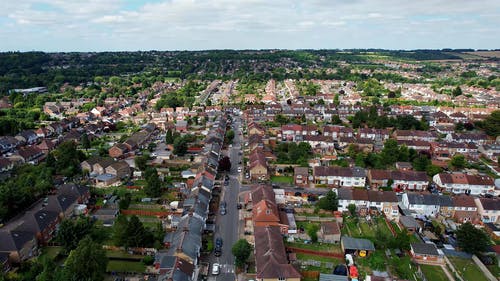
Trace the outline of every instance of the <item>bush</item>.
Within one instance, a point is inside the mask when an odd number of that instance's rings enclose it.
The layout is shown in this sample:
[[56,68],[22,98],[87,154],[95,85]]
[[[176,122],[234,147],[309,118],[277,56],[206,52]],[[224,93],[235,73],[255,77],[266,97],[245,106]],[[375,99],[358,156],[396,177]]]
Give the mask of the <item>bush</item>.
[[146,265],[152,265],[154,262],[154,258],[151,256],[148,255],[146,256],[142,259],[142,263]]

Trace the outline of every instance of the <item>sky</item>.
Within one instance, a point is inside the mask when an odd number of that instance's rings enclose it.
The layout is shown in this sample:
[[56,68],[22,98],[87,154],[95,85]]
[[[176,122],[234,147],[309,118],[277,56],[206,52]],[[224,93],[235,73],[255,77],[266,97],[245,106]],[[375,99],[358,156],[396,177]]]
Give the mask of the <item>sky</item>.
[[111,51],[166,50],[249,49],[337,49],[360,48],[405,49],[430,49],[453,48],[500,49],[500,0],[494,0],[187,0],[0,0],[0,51]]

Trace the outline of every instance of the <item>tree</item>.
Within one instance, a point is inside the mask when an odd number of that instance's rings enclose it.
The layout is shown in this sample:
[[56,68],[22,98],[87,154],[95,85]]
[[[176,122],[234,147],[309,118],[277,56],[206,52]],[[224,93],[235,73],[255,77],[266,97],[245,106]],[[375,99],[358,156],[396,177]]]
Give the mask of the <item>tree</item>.
[[166,133],[166,135],[165,140],[166,144],[173,144],[174,140],[173,133],[171,129],[168,129]]
[[154,239],[152,233],[147,230],[137,216],[133,215],[128,222],[126,229],[126,238],[125,247],[145,247],[152,246]]
[[317,233],[319,229],[319,226],[316,224],[308,224],[306,228],[307,228],[307,233],[313,243],[317,242],[318,241],[318,237]]
[[338,201],[337,194],[331,190],[327,192],[325,196],[320,199],[319,200],[317,204],[318,208],[325,210],[336,211],[338,208]]
[[482,230],[477,228],[473,225],[468,222],[462,225],[456,230],[457,240],[458,246],[464,251],[469,253],[476,254],[484,251],[488,249],[491,245],[491,241],[487,233]]
[[450,166],[456,169],[461,169],[466,167],[467,163],[465,156],[461,154],[457,154],[453,156],[450,162]]
[[496,137],[500,135],[500,110],[495,110],[486,118],[484,122],[481,123],[481,126],[489,136],[491,136]]
[[347,207],[348,210],[352,217],[353,215],[353,217],[356,216],[357,212],[356,214],[356,205],[354,204],[349,204]]
[[235,132],[233,130],[229,130],[226,133],[225,137],[227,142],[228,143],[232,143],[233,140],[235,136]]
[[431,160],[424,154],[419,154],[419,156],[414,159],[412,163],[413,167],[416,171],[426,171],[427,167],[431,164]]
[[77,248],[71,251],[64,265],[65,265],[64,271],[69,280],[88,280],[97,281],[104,280],[104,274],[106,270],[108,260],[107,260],[105,251],[100,244],[95,242],[88,236],[79,242],[79,243]]
[[229,157],[227,156],[225,156],[219,160],[219,169],[222,171],[230,171],[231,167],[231,162]]
[[58,146],[58,148],[53,152],[56,160],[56,171],[61,173],[63,175],[68,177],[72,177],[80,172],[80,164],[85,158],[82,152],[77,149],[76,143],[71,141],[67,141]]
[[461,86],[458,86],[452,90],[452,94],[454,98],[455,97],[462,95],[462,93],[463,93],[461,88],[459,87]]
[[178,137],[180,138],[176,138],[173,143],[174,150],[173,153],[179,156],[184,156],[187,152],[188,147],[187,142],[187,140],[183,137]]
[[90,141],[86,132],[85,132],[81,135],[80,140],[81,144],[84,149],[88,150],[91,146]]
[[153,197],[159,197],[161,194],[161,183],[156,169],[154,168],[149,167],[145,170],[144,174],[145,173],[146,184],[144,188],[144,191],[148,196]]
[[123,215],[118,215],[113,225],[112,239],[115,246],[121,246],[125,245],[127,237],[127,228],[128,222],[127,218]]
[[238,267],[242,268],[245,264],[251,253],[253,249],[252,245],[245,239],[239,239],[232,247],[232,254],[234,255],[235,259],[235,265]]
[[76,220],[69,219],[63,220],[60,226],[56,236],[56,240],[60,243],[66,253],[68,253],[77,247],[80,240],[91,232],[93,224],[90,218],[81,217]]
[[147,157],[147,155],[144,155],[140,156],[136,156],[134,159],[135,166],[140,170],[144,172],[147,166],[148,155]]
[[388,165],[392,165],[393,164],[398,160],[399,156],[399,150],[397,141],[393,139],[389,139],[384,143],[384,147],[381,152],[381,158],[384,164]]

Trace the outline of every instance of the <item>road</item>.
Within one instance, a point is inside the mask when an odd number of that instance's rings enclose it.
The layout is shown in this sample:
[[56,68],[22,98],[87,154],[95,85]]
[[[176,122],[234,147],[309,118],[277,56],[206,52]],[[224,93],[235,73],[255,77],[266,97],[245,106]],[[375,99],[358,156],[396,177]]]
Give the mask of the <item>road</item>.
[[215,257],[213,253],[211,254],[210,261],[211,265],[216,262],[221,265],[220,274],[215,276],[210,274],[209,280],[214,281],[233,281],[236,279],[234,263],[234,258],[231,252],[232,245],[238,240],[238,226],[239,218],[237,206],[238,196],[240,189],[240,174],[237,170],[241,165],[237,164],[242,160],[242,156],[238,154],[241,150],[241,138],[240,134],[241,130],[241,124],[238,117],[234,117],[233,128],[235,132],[232,148],[229,149],[229,155],[232,165],[229,175],[229,185],[223,187],[223,200],[227,202],[226,215],[221,215],[218,213],[216,221],[215,237],[221,237],[223,240],[222,253],[220,257]]

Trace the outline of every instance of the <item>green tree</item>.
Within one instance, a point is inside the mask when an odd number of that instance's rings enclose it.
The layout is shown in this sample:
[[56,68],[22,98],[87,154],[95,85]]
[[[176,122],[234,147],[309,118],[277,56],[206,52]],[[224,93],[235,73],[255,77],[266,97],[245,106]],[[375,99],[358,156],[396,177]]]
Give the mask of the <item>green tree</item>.
[[86,132],[84,132],[81,136],[80,141],[83,148],[87,150],[88,149],[91,147],[90,141]]
[[171,129],[168,129],[166,133],[166,135],[165,140],[166,144],[173,144],[174,140],[174,138],[173,133]]
[[146,184],[144,188],[144,192],[145,192],[147,196],[154,197],[159,197],[161,194],[161,183],[156,169],[154,168],[149,167],[145,170],[144,174],[145,173]]
[[67,280],[73,280],[84,281],[88,280],[97,281],[104,280],[104,274],[106,270],[108,260],[107,260],[105,251],[100,244],[96,243],[88,236],[79,242],[79,243],[77,248],[71,251],[65,262],[64,272],[68,278]]
[[126,229],[126,238],[125,247],[145,247],[152,246],[153,242],[153,237],[152,233],[147,230],[137,216],[133,215],[128,222]]
[[357,209],[355,204],[349,204],[347,207],[348,210],[351,215],[352,217],[353,215],[353,217],[357,215],[356,209]]
[[118,215],[113,225],[112,238],[114,245],[118,246],[122,246],[126,244],[127,234],[127,230],[128,222],[127,218],[123,215]]
[[318,208],[325,210],[336,211],[338,208],[338,201],[337,194],[331,190],[329,190],[326,194],[325,196],[320,199],[319,200],[317,204]]
[[245,239],[239,239],[232,247],[232,254],[234,255],[235,259],[235,265],[240,268],[242,268],[245,264],[251,253],[253,248],[251,244]]
[[416,171],[426,171],[427,167],[431,164],[431,160],[424,154],[420,154],[419,156],[414,159],[412,163],[413,167]]
[[233,130],[229,130],[226,133],[225,137],[227,142],[228,143],[232,143],[233,140],[235,136],[235,132]]
[[56,236],[56,240],[60,243],[66,253],[68,253],[77,247],[80,240],[91,232],[93,224],[90,218],[81,217],[75,220],[69,219],[63,220],[59,227],[59,229]]
[[489,136],[491,136],[496,137],[500,135],[500,110],[495,110],[486,118],[484,122],[481,123],[481,126]]
[[319,229],[319,226],[316,224],[308,224],[306,228],[307,233],[313,243],[315,243],[318,241],[318,237],[317,233]]
[[399,156],[399,150],[397,141],[393,139],[389,139],[384,143],[384,147],[381,152],[381,158],[384,164],[388,165],[392,165],[393,164],[398,160]]
[[184,156],[187,152],[188,147],[188,143],[186,139],[183,137],[178,137],[180,138],[176,138],[173,143],[174,150],[173,153],[179,156]]
[[460,154],[457,154],[453,156],[450,162],[450,166],[454,168],[455,169],[461,169],[466,167],[467,165],[467,161],[464,155]]
[[456,232],[458,245],[463,251],[474,254],[477,254],[486,250],[492,245],[491,241],[487,233],[484,231],[475,227],[475,226],[468,222],[463,224],[458,228]]
[[134,159],[135,166],[139,169],[139,170],[144,171],[146,170],[148,157],[147,155],[142,155],[140,156],[136,156]]
[[462,93],[463,93],[461,88],[459,87],[461,86],[458,86],[452,90],[452,94],[454,98],[455,97],[462,95]]
[[219,161],[219,166],[218,168],[222,171],[230,171],[231,167],[231,162],[229,157],[227,156],[223,156]]
[[71,141],[67,141],[58,146],[58,148],[53,152],[56,160],[56,171],[60,172],[63,176],[71,177],[79,173],[80,173],[80,163],[85,159],[85,155],[77,149],[77,144]]

